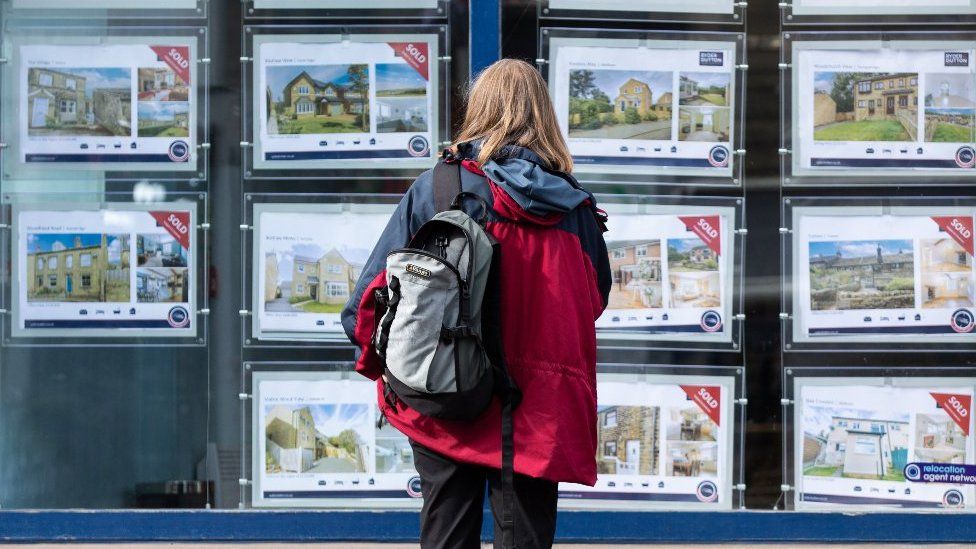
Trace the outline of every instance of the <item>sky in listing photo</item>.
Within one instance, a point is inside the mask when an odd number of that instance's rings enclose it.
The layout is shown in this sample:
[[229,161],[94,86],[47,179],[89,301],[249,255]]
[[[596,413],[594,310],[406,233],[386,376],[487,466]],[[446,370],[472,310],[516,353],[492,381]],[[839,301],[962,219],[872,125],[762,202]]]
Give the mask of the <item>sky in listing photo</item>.
[[418,71],[404,63],[379,63],[375,65],[376,81],[376,97],[397,97],[420,96],[426,95],[427,82]]

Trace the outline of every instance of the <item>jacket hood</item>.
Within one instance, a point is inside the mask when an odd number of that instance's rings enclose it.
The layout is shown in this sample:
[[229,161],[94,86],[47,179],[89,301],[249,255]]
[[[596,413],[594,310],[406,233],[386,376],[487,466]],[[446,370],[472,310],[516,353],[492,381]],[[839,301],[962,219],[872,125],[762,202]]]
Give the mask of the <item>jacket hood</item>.
[[[546,216],[568,213],[584,202],[592,198],[590,194],[581,188],[571,176],[543,168],[543,161],[534,153],[525,148],[512,146],[506,148],[500,157],[486,162],[481,168],[485,175],[500,188],[527,213],[536,216]],[[469,158],[477,156],[477,144],[471,144],[467,150],[463,151],[463,156]]]

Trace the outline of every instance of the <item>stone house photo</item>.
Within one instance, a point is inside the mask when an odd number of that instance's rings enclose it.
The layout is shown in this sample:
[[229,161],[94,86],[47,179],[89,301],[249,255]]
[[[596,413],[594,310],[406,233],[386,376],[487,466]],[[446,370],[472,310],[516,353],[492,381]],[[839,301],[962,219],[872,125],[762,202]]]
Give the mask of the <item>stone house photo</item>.
[[569,137],[654,140],[671,140],[672,133],[673,73],[665,71],[613,70],[585,70],[570,70],[569,81],[569,102],[568,121]]
[[370,131],[369,112],[369,67],[363,63],[340,65],[288,66],[271,66],[266,69],[266,77],[271,95],[271,108],[268,113],[267,130],[269,134],[308,134],[365,133]]
[[609,241],[607,246],[613,281],[611,288],[608,309],[661,308],[663,303],[663,287],[660,239],[637,239],[635,240]]
[[813,311],[835,310],[888,309],[910,308],[915,306],[914,257],[912,240],[882,240],[878,241],[832,241],[810,242],[809,247],[810,302]]
[[614,406],[599,406],[597,416],[597,465],[599,474],[638,475],[652,475],[657,473],[660,444],[659,433],[660,409],[656,407],[612,405]]
[[812,430],[805,430],[803,443],[804,475],[830,477],[904,481],[903,470],[908,461],[909,424],[907,420],[863,417],[851,417],[844,415],[830,415],[826,427],[821,426]]
[[130,302],[130,291],[129,236],[93,233],[38,233],[28,235],[26,282],[27,301],[84,302]]
[[367,433],[372,429],[367,404],[317,404],[313,405],[266,405],[264,424],[265,448],[265,469],[268,474],[298,473],[370,473],[375,471],[369,459],[373,450]]
[[821,141],[914,141],[918,138],[919,78],[918,73],[878,73],[818,72],[814,75],[814,140]]
[[34,136],[131,136],[131,70],[121,68],[89,68],[53,69],[33,67],[28,70],[27,108],[28,134]]
[[972,257],[953,238],[942,238],[938,239],[921,239],[920,244],[920,268],[922,308],[947,308],[970,307],[974,305],[974,291],[972,279],[973,269]]
[[[362,249],[343,249],[331,248],[323,253],[319,252],[314,255],[299,255],[292,250],[277,252],[268,252],[265,257],[265,310],[271,312],[337,313],[341,311],[354,287],[370,250]],[[287,266],[283,264],[287,253]]]

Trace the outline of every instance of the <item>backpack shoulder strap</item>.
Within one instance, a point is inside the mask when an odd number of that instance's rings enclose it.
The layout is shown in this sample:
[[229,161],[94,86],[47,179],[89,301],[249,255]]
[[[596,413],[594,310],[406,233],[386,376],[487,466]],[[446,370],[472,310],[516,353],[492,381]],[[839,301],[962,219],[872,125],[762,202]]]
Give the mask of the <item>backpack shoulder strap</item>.
[[449,210],[456,196],[462,192],[461,179],[461,165],[460,161],[456,161],[449,163],[442,160],[437,163],[433,172],[433,187],[435,211],[438,213]]

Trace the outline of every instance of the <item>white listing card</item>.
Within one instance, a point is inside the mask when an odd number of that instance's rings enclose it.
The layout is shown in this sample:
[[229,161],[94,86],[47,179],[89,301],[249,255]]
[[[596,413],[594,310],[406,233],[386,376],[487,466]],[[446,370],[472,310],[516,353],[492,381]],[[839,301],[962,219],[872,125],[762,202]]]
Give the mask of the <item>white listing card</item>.
[[679,13],[732,14],[735,6],[735,0],[638,0],[624,3],[614,0],[549,0],[548,7],[554,10],[562,9],[571,10],[644,12]]
[[927,0],[923,2],[916,0],[792,0],[793,15],[868,15],[872,16],[885,15],[944,15],[951,16],[976,13],[976,0]]
[[168,0],[164,2],[157,0],[13,0],[13,9],[22,9],[62,8],[74,10],[100,9],[157,10],[194,9],[200,0]]
[[794,210],[794,338],[801,341],[893,342],[897,341],[954,342],[973,341],[976,324],[976,273],[973,262],[973,231],[975,210],[971,208],[905,207],[891,209],[847,207],[827,208],[805,207]]
[[579,171],[610,173],[660,173],[709,176],[732,176],[731,153],[735,124],[735,50],[727,43],[707,43],[687,41],[598,40],[552,38],[549,81],[558,119]]
[[343,379],[342,374],[326,372],[255,372],[253,376],[254,400],[252,416],[253,488],[253,505],[259,507],[397,506],[402,507],[418,507],[421,495],[418,476],[413,465],[413,453],[408,438],[385,422],[377,428],[376,384],[355,374],[355,379]]
[[435,138],[438,121],[438,37],[434,35],[355,36],[341,40],[339,36],[277,37],[259,36],[255,38],[255,133],[259,138],[254,150],[256,167],[284,169],[332,168],[367,169],[381,167],[423,168],[432,165],[436,147]]
[[15,263],[15,288],[16,302],[14,336],[55,337],[70,335],[89,337],[192,337],[196,332],[196,267],[195,208],[181,203],[168,203],[153,206],[129,205],[120,208],[83,210],[73,207],[18,210],[16,214]]
[[797,509],[849,508],[973,508],[976,490],[972,485],[909,482],[904,474],[908,463],[973,464],[972,407],[974,380],[965,378],[920,379],[846,378],[797,378],[794,438]]
[[436,9],[439,0],[253,0],[255,9],[352,9],[356,10],[371,9]]
[[394,204],[346,204],[255,204],[254,209],[255,228],[254,233],[253,299],[256,320],[253,326],[253,336],[259,339],[311,340],[345,338],[340,320],[340,313],[351,295],[362,270],[395,208]]
[[798,42],[795,49],[793,122],[794,171],[799,174],[822,175],[905,173],[909,171],[924,171],[944,175],[969,173],[976,164],[976,50],[971,42],[934,44],[885,48],[853,43],[821,49],[815,44]]
[[636,376],[612,374],[598,374],[597,455],[598,480],[594,487],[565,483],[560,485],[560,505],[564,507],[591,508],[650,506],[673,508],[694,508],[731,509],[731,490],[734,377],[669,376]]
[[607,308],[596,322],[598,337],[608,339],[663,339],[708,342],[730,342],[732,309],[735,211],[732,207],[699,206],[654,206],[646,204],[627,204],[605,201],[600,204],[609,214],[608,231],[605,235],[613,282]]
[[165,171],[196,170],[197,98],[196,41],[183,38],[153,37],[101,45],[24,45],[19,48],[19,103],[18,126],[20,162],[33,165],[61,166],[82,164],[94,169],[147,169]]

